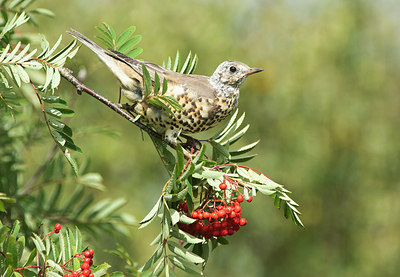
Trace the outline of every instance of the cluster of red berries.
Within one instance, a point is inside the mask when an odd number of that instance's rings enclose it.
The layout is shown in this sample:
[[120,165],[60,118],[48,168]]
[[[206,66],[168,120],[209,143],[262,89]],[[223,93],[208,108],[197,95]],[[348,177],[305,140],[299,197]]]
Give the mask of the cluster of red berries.
[[90,250],[87,250],[82,253],[84,257],[83,260],[83,262],[80,267],[80,270],[73,271],[65,274],[64,277],[94,277],[94,274],[91,272],[90,267],[93,263],[93,259],[94,251],[93,249],[88,249]]
[[62,224],[59,223],[55,224],[54,229],[54,233],[59,233],[61,229],[61,225]]
[[[178,223],[178,227],[182,230],[194,236],[201,236],[208,239],[212,237],[220,237],[234,234],[234,232],[238,231],[240,227],[247,224],[247,219],[242,218],[241,205],[240,203],[244,201],[243,195],[239,195],[236,199],[229,204],[222,202],[216,207],[205,206],[205,207],[196,209],[190,216],[192,218],[197,220],[191,224]],[[188,214],[187,203],[180,203],[178,209]],[[252,202],[252,198],[250,195],[247,201]]]

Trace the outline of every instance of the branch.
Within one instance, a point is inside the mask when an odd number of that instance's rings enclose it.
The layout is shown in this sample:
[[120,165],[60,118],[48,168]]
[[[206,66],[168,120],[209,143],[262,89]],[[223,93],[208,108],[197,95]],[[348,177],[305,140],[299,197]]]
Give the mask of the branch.
[[104,104],[129,121],[151,136],[155,137],[159,139],[167,144],[171,147],[175,149],[177,146],[168,141],[163,138],[163,136],[153,130],[135,119],[135,118],[126,112],[117,104],[104,97],[93,90],[89,88],[72,75],[72,70],[64,67],[60,67],[62,68],[57,68],[62,76],[77,88],[79,95],[82,90],[88,94]]

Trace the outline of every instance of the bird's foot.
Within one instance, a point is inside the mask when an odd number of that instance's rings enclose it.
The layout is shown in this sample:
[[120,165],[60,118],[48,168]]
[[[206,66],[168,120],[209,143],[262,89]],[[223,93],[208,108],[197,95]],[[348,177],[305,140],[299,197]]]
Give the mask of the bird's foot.
[[199,150],[202,146],[201,142],[198,140],[190,136],[182,134],[181,137],[185,138],[186,140],[186,142],[185,143],[181,143],[181,146],[186,149],[192,152],[195,152]]

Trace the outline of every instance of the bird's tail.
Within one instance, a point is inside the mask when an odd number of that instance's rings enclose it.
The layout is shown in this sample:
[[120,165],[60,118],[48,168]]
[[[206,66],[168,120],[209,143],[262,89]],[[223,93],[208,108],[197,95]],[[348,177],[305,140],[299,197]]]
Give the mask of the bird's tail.
[[112,57],[102,48],[84,35],[77,31],[73,29],[70,30],[72,31],[67,31],[68,35],[69,34],[79,41],[85,45],[95,53],[108,67],[111,62],[112,64],[113,57]]
[[[77,31],[71,28],[71,31],[67,31],[69,34],[85,45],[95,53],[99,58],[112,72],[119,80],[123,89],[131,91],[135,91],[135,89],[138,85],[137,74],[132,67],[115,55],[105,50],[84,35]],[[142,95],[138,95],[139,98]]]

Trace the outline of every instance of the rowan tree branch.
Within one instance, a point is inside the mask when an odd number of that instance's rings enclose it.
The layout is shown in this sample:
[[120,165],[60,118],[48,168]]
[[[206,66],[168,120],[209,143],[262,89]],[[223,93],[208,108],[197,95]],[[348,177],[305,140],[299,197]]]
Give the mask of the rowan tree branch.
[[81,94],[82,91],[88,94],[104,104],[121,116],[123,117],[144,131],[149,135],[157,138],[169,145],[171,147],[175,149],[177,146],[168,141],[164,139],[164,137],[150,128],[143,124],[137,120],[131,115],[125,111],[117,104],[113,102],[91,89],[85,85],[74,76],[72,70],[65,67],[58,68],[60,75],[76,87],[78,94]]

